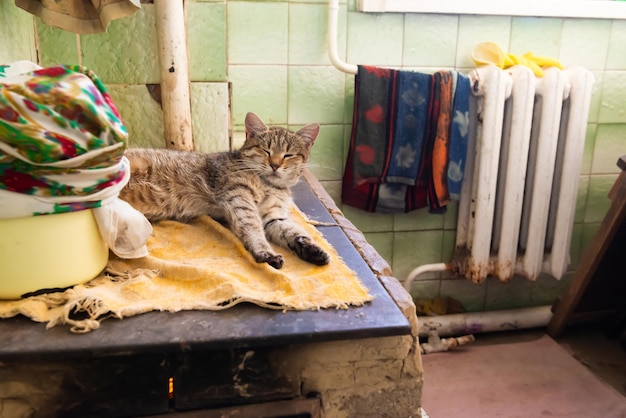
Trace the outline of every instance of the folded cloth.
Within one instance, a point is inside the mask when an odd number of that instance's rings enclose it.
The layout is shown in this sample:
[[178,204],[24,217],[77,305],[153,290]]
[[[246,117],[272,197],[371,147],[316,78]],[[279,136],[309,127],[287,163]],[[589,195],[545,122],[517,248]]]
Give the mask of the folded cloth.
[[456,72],[456,84],[454,90],[454,97],[452,121],[452,125],[450,129],[449,152],[448,161],[447,182],[448,192],[451,199],[458,200],[460,196],[461,188],[464,175],[466,156],[467,152],[469,128],[469,103],[471,87],[470,79],[467,75]]
[[432,76],[424,73],[405,71],[398,71],[397,97],[397,114],[391,164],[383,180],[387,182],[394,182],[415,185],[416,180],[422,155],[423,142],[428,115],[427,105],[430,99],[431,93]]
[[432,172],[429,178],[429,199],[431,212],[438,212],[444,210],[449,201],[449,196],[447,184],[447,180],[449,149],[451,119],[453,98],[453,82],[452,73],[448,71],[435,72],[435,85],[437,86],[438,108],[437,116],[433,121],[433,130],[434,134],[432,146]]
[[141,8],[140,0],[25,0],[14,0],[17,6],[41,18],[42,22],[74,33],[83,34],[90,34],[104,32],[112,20],[130,15]]
[[[128,134],[117,110],[101,82],[94,73],[84,67],[74,66],[60,66],[38,69],[17,74],[9,64],[3,67],[5,77],[0,77],[0,195],[0,218],[55,213],[97,207],[115,198],[129,179],[130,172],[128,160],[123,157]],[[23,68],[23,61],[17,68]]]
[[266,308],[285,310],[316,310],[322,308],[346,308],[350,305],[358,306],[374,299],[358,277],[341,259],[335,250],[307,220],[305,216],[293,205],[291,212],[292,218],[313,237],[315,241],[331,255],[330,265],[318,266],[305,262],[287,250],[274,248],[285,257],[285,265],[279,271],[264,263],[256,263],[237,238],[227,229],[207,216],[201,217],[189,224],[172,221],[162,221],[154,225],[154,234],[148,241],[149,256],[126,261],[112,256],[104,274],[83,285],[78,285],[61,293],[44,294],[14,301],[0,301],[0,319],[22,314],[38,322],[47,322],[47,327],[63,324],[69,324],[74,332],[87,332],[99,327],[101,321],[108,317],[123,318],[155,310],[175,312],[183,310],[223,310],[242,302],[250,302]]
[[[451,197],[458,198],[467,141],[467,117],[469,105],[469,78],[454,71],[440,71],[432,74],[359,66],[355,81],[354,113],[351,141],[342,184],[342,203],[370,212],[393,213],[402,213],[429,206],[431,212],[444,212]],[[448,171],[454,175],[452,183],[448,178]],[[459,134],[464,127],[464,135]],[[455,158],[450,165],[450,157]]]

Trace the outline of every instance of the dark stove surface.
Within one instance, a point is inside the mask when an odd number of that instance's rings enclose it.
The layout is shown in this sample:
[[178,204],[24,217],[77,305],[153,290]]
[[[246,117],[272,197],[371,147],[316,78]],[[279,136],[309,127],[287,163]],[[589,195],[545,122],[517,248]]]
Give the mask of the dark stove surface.
[[[276,311],[245,303],[219,312],[208,311],[152,312],[120,320],[110,319],[103,321],[100,328],[86,334],[72,334],[67,326],[59,326],[46,330],[44,324],[39,324],[21,316],[0,320],[0,357],[35,355],[101,355],[183,351],[205,349],[223,349],[362,338],[409,334],[410,328],[407,320],[339,226],[318,226],[319,230],[336,249],[347,265],[355,271],[375,299],[361,307],[351,307],[347,309],[324,309],[317,311]],[[334,219],[311,190],[307,182],[303,180],[293,189],[295,202],[310,219],[325,223],[334,223]]]

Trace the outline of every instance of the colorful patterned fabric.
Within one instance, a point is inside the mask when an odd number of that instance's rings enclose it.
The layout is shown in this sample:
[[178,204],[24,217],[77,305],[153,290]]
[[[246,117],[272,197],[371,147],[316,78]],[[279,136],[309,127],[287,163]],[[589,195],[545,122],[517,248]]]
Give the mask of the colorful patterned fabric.
[[414,72],[398,71],[381,68],[360,66],[358,75],[359,85],[359,96],[355,97],[356,107],[362,110],[355,122],[355,152],[353,156],[353,163],[355,167],[355,183],[374,183],[395,182],[410,185],[415,185],[422,148],[422,142],[427,115],[426,105],[430,97],[431,75]]
[[123,155],[126,146],[128,134],[117,110],[101,82],[93,72],[81,66],[60,66],[38,69],[19,74],[11,70],[12,65],[0,66],[0,218],[6,218],[64,212],[98,207],[116,197],[120,189],[127,183],[130,173],[128,160]]
[[[401,213],[429,206],[431,212],[444,212],[450,198],[457,198],[462,178],[463,163],[467,146],[467,129],[469,102],[469,78],[454,71],[440,71],[434,74],[427,74],[364,66],[359,66],[355,82],[354,115],[351,143],[342,185],[342,203],[370,212]],[[454,174],[451,182],[448,172]]]

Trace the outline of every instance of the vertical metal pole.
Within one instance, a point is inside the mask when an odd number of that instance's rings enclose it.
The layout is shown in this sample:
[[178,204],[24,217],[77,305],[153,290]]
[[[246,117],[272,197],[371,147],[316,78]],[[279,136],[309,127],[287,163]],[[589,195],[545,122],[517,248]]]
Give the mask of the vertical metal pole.
[[164,117],[164,125],[165,143],[167,148],[186,150],[193,150],[193,142],[191,117],[190,88],[184,5],[184,0],[154,0],[155,9],[161,83],[162,105]]

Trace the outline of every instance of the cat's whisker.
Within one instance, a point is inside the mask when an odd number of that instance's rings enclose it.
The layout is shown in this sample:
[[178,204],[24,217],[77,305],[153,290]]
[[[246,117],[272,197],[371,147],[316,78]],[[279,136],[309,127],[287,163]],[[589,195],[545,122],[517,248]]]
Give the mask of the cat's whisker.
[[323,168],[327,170],[337,171],[336,170],[336,169],[326,166],[324,166],[318,163],[306,163],[302,165],[301,166],[301,167],[309,169],[310,168]]
[[263,171],[263,168],[258,166],[259,165],[252,165],[243,163],[241,164],[236,165],[232,168],[237,172],[259,172],[259,173]]
[[238,168],[234,168],[234,171],[239,172],[262,172],[263,170],[258,168],[252,167],[242,167]]
[[258,177],[264,173],[264,171],[260,170],[256,170],[250,169],[248,170],[234,170],[235,173],[241,173],[239,174],[249,173]]

